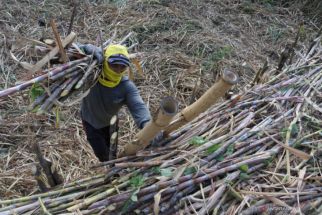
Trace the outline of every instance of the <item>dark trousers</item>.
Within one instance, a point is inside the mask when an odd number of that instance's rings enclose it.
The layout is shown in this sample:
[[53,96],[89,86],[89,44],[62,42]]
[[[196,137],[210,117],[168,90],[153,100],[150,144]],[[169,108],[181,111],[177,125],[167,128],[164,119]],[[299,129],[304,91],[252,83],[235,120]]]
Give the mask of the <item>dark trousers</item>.
[[107,161],[109,160],[110,144],[110,126],[105,127],[100,129],[97,129],[92,126],[87,122],[83,120],[83,126],[87,136],[87,139],[91,146],[97,158],[102,162]]

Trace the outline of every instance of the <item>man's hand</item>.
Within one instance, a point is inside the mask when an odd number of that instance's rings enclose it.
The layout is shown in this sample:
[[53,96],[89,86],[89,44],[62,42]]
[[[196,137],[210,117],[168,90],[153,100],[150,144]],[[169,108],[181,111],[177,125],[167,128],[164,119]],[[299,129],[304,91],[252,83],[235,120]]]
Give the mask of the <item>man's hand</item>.
[[91,44],[88,44],[84,45],[80,45],[79,47],[84,50],[85,54],[89,55],[93,55],[96,60],[97,60],[98,64],[101,64],[102,63],[104,58],[103,59],[103,54],[101,48],[95,46]]

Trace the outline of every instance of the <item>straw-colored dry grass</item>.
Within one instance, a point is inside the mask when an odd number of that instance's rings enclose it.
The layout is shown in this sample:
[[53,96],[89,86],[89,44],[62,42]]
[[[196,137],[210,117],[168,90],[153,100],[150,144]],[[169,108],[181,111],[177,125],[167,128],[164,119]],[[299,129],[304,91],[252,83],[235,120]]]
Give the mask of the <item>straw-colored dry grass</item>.
[[[299,10],[284,8],[267,4],[251,3],[247,1],[187,1],[145,0],[133,1],[120,0],[116,1],[86,1],[79,3],[72,31],[78,34],[77,42],[97,44],[98,34],[101,30],[104,41],[112,36],[114,31],[119,39],[131,31],[136,32],[130,41],[139,45],[132,51],[145,52],[142,62],[145,72],[144,78],[137,76],[135,81],[151,111],[155,110],[161,97],[169,94],[180,100],[180,109],[190,103],[193,89],[199,79],[201,84],[197,88],[195,95],[197,98],[213,83],[224,68],[229,68],[240,74],[242,81],[234,90],[241,90],[245,84],[249,83],[255,75],[253,71],[241,64],[245,62],[257,71],[268,56],[270,63],[276,63],[283,48],[287,43],[292,43],[300,23],[305,23],[301,33],[299,46],[303,46],[302,42],[311,38],[311,33],[317,29],[313,22],[304,18]],[[26,108],[29,103],[28,91],[24,91],[0,100],[0,196],[6,198],[30,194],[37,191],[37,187],[29,168],[35,161],[35,156],[31,149],[32,143],[39,142],[45,155],[54,161],[66,181],[95,174],[98,170],[93,170],[88,167],[97,161],[86,141],[79,117],[79,105],[61,109],[59,126],[54,113],[38,116],[28,112]],[[1,2],[0,17],[0,90],[12,86],[18,81],[26,80],[32,75],[18,65],[10,56],[11,50],[20,60],[35,64],[39,58],[31,52],[33,44],[25,38],[38,40],[42,38],[52,38],[53,34],[48,24],[51,18],[55,19],[62,37],[66,37],[73,4],[69,1],[10,1]],[[121,130],[120,145],[130,141],[136,129],[126,109],[121,111]],[[47,26],[40,26],[39,22],[44,22]]]

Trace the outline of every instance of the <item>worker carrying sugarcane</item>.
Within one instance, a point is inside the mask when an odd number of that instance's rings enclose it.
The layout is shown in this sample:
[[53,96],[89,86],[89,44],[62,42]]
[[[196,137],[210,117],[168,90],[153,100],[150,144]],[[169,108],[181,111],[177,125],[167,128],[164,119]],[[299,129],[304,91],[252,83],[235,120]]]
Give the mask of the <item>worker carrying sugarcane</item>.
[[99,64],[102,64],[102,71],[98,79],[98,81],[91,89],[88,95],[82,100],[81,109],[81,116],[85,132],[86,132],[88,142],[89,142],[97,158],[102,162],[109,160],[110,138],[110,118],[117,114],[120,109],[123,105],[127,106],[138,128],[142,129],[151,118],[150,112],[141,97],[139,91],[133,82],[124,74],[130,65],[129,55],[126,47],[118,44],[109,45],[106,49],[103,56],[102,49],[90,44],[80,46],[85,52],[87,54],[92,54]]

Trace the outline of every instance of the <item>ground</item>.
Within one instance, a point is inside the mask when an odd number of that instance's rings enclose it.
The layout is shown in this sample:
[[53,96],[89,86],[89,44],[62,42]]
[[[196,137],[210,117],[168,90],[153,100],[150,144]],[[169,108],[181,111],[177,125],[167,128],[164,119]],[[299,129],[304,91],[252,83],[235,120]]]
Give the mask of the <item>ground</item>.
[[[77,3],[76,14],[72,30],[77,33],[77,42],[99,44],[98,36],[100,31],[104,41],[111,37],[116,32],[117,38],[121,38],[130,32],[135,32],[129,43],[139,43],[131,52],[144,52],[141,63],[144,69],[144,78],[136,74],[135,81],[144,100],[152,112],[155,111],[161,98],[167,95],[173,95],[180,103],[180,110],[196,99],[216,81],[223,69],[229,69],[238,73],[241,78],[240,84],[232,90],[236,92],[241,91],[252,81],[256,72],[264,63],[266,59],[272,67],[277,63],[284,48],[293,43],[298,31],[300,36],[297,48],[301,49],[314,35],[318,28],[317,20],[305,15],[297,5],[282,5],[274,3],[276,1],[234,1],[230,0],[218,1],[193,1],[142,0],[136,1],[115,0],[111,1],[83,1]],[[36,161],[31,145],[38,141],[44,154],[54,161],[66,182],[102,171],[90,167],[98,162],[86,141],[79,116],[79,103],[69,107],[64,106],[51,113],[39,116],[27,110],[30,101],[29,91],[25,90],[5,98],[0,98],[0,196],[6,198],[21,196],[36,192],[38,188],[30,170]],[[71,16],[74,5],[72,1],[16,1],[10,0],[1,3],[0,34],[0,90],[13,86],[18,82],[27,80],[33,76],[12,58],[11,51],[19,60],[34,64],[40,59],[31,50],[35,45],[31,40],[40,40],[44,38],[54,38],[49,23],[54,18],[62,38],[67,35]],[[126,109],[121,109],[121,129],[120,145],[130,142],[137,130]]]

